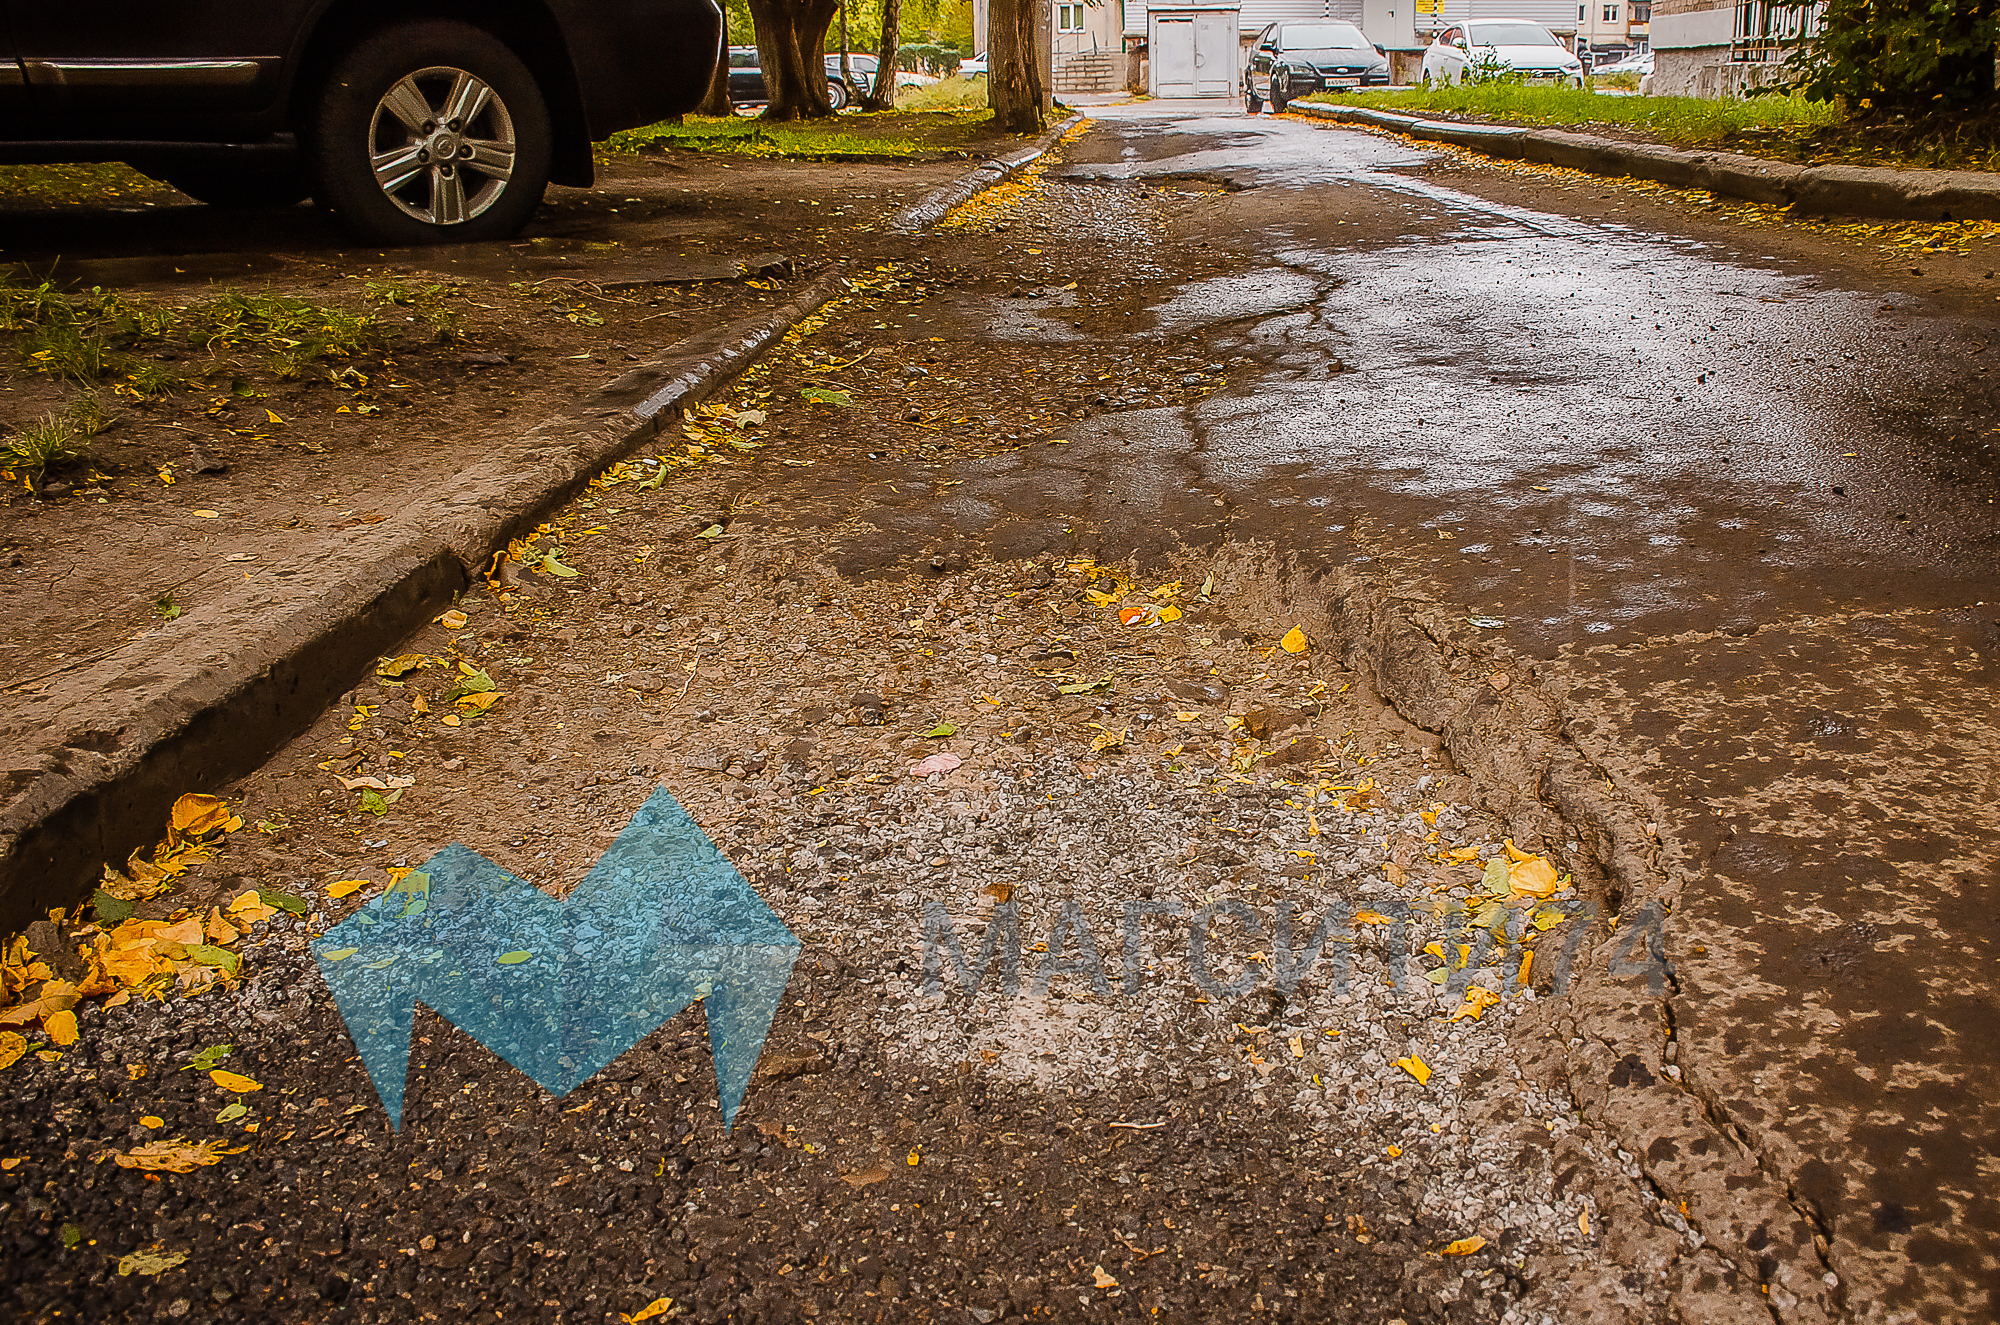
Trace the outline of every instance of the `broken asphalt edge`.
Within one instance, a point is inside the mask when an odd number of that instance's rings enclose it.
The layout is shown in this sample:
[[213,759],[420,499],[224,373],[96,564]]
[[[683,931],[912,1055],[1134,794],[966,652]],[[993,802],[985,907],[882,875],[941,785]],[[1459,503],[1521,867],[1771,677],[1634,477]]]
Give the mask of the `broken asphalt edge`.
[[[1560,1083],[1588,1127],[1630,1158],[1628,1172],[1615,1172],[1568,1139],[1559,1145],[1571,1165],[1590,1175],[1592,1194],[1622,1243],[1596,1284],[1572,1286],[1578,1319],[1623,1318],[1613,1305],[1631,1294],[1618,1280],[1635,1263],[1647,1263],[1669,1278],[1665,1290],[1683,1320],[1780,1319],[1787,1325],[1830,1325],[1849,1316],[1828,1253],[1827,1223],[1820,1212],[1730,1118],[1711,1073],[1728,1067],[1679,1061],[1680,1082],[1668,1074],[1666,1048],[1674,1027],[1673,934],[1666,936],[1666,986],[1655,995],[1640,976],[1618,976],[1619,936],[1600,918],[1582,941],[1568,992],[1541,1000],[1514,1030],[1524,1063]],[[1379,695],[1409,723],[1435,734],[1490,810],[1523,840],[1560,822],[1581,844],[1566,863],[1584,892],[1614,919],[1656,904],[1670,915],[1681,888],[1697,876],[1673,843],[1655,838],[1649,826],[1668,821],[1664,811],[1586,748],[1566,718],[1568,680],[1581,659],[1533,662],[1516,658],[1419,593],[1343,571],[1321,585],[1326,640],[1340,641],[1346,665],[1368,677]],[[1676,1208],[1701,1241],[1692,1246],[1648,1210]],[[1510,681],[1502,690],[1488,678],[1498,670]]]
[[[39,737],[40,768],[0,771],[0,792],[14,793],[0,810],[0,933],[19,932],[54,907],[76,906],[89,893],[101,866],[161,837],[169,806],[185,790],[220,788],[253,769],[313,723],[331,702],[367,674],[384,650],[424,624],[478,578],[496,553],[584,490],[592,477],[646,444],[691,405],[736,376],[798,324],[847,291],[850,265],[841,263],[776,310],[697,334],[580,400],[575,411],[545,421],[453,477],[438,494],[376,528],[363,544],[317,548],[265,576],[51,684],[52,705],[31,717],[39,731],[0,730],[16,749]],[[321,588],[301,594],[295,577],[322,575],[334,556],[352,560]]]
[[1082,112],[1073,112],[1068,117],[1033,141],[1030,146],[1018,152],[982,163],[955,182],[939,187],[889,219],[885,228],[894,233],[913,233],[933,225],[951,210],[987,189],[1003,182],[1043,157],[1070,131],[1087,118]]
[[1801,166],[1736,153],[1684,150],[1660,144],[1637,143],[1562,130],[1446,122],[1370,109],[1294,102],[1287,109],[1307,117],[1384,129],[1418,140],[1452,144],[1492,156],[1576,169],[1599,175],[1636,177],[1678,188],[1697,189],[1806,213],[1926,221],[2000,219],[2000,173],[1835,165]]

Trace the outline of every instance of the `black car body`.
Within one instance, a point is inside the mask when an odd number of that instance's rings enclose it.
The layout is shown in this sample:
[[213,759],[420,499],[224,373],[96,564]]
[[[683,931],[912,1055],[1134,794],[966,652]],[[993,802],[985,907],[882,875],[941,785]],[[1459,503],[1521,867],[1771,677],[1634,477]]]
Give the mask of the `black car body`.
[[1288,102],[1317,91],[1353,87],[1390,85],[1390,68],[1385,54],[1370,43],[1360,29],[1352,24],[1333,20],[1272,23],[1256,38],[1244,76],[1245,104],[1253,114],[1267,101],[1281,111]]
[[[111,0],[78,8],[32,0],[0,0],[0,162],[124,161],[179,185],[182,178],[236,183],[301,171],[316,195],[329,180],[306,156],[357,146],[313,142],[328,125],[328,102],[374,94],[379,100],[357,112],[378,121],[388,93],[429,67],[466,68],[506,111],[510,161],[525,171],[546,155],[541,181],[523,175],[523,185],[591,183],[591,143],[617,130],[652,123],[698,106],[720,53],[721,14],[713,0],[188,0],[172,4]],[[398,42],[413,55],[447,63],[396,72]],[[373,134],[363,146],[377,157],[394,145]],[[480,167],[475,147],[463,157],[467,175]],[[424,136],[420,123],[409,128],[412,142]]]

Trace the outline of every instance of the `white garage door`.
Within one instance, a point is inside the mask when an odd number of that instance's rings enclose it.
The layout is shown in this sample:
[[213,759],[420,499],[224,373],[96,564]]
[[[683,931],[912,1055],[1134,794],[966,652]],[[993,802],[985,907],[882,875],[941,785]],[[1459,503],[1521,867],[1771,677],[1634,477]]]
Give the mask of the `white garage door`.
[[1237,87],[1237,21],[1235,11],[1195,11],[1185,15],[1152,13],[1149,38],[1151,95],[1166,98],[1209,97],[1233,97]]

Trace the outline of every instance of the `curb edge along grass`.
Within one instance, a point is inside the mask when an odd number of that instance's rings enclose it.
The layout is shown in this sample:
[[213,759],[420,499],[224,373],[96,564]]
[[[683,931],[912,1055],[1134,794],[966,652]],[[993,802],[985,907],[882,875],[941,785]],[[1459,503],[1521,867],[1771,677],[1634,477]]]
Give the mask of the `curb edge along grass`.
[[102,867],[157,839],[171,802],[183,791],[215,789],[250,771],[306,728],[393,643],[424,623],[474,580],[494,553],[583,490],[594,475],[646,444],[688,406],[735,377],[792,328],[844,293],[850,263],[827,271],[779,309],[687,339],[587,396],[575,411],[545,420],[442,485],[439,494],[380,526],[332,582],[302,596],[285,577],[320,572],[331,549],[319,545],[194,615],[51,683],[39,767],[10,774],[15,793],[0,810],[0,932],[18,932],[52,907],[76,905]]
[[1493,156],[1573,168],[1600,175],[1626,175],[1681,188],[1700,189],[1770,205],[1794,206],[1806,212],[1921,221],[2000,219],[2000,176],[1983,172],[1852,166],[1800,166],[1734,153],[1689,151],[1658,144],[1632,143],[1590,134],[1515,126],[1460,124],[1374,110],[1295,102],[1291,110],[1309,117],[1385,129],[1424,141],[1446,142]]
[[885,228],[893,233],[912,234],[934,225],[952,209],[1016,174],[1044,156],[1071,130],[1086,119],[1081,111],[1073,111],[1067,118],[1042,135],[1029,147],[1012,155],[981,163],[959,180],[934,190],[890,219]]
[[[159,636],[133,643],[51,685],[48,732],[71,733],[38,755],[36,770],[0,770],[0,932],[19,932],[52,907],[76,905],[102,867],[155,840],[175,796],[190,789],[221,786],[247,773],[301,732],[392,643],[420,626],[470,583],[496,550],[583,490],[591,477],[652,439],[681,407],[700,400],[745,369],[787,332],[843,293],[850,265],[840,263],[775,312],[691,338],[599,389],[577,411],[546,420],[451,481],[448,491],[379,527],[350,570],[302,601],[286,586],[244,588]],[[1021,152],[981,164],[892,217],[886,229],[905,234],[923,231],[960,204],[1039,160],[1086,117],[1075,111]],[[285,572],[293,575],[314,568],[322,559],[309,552]]]

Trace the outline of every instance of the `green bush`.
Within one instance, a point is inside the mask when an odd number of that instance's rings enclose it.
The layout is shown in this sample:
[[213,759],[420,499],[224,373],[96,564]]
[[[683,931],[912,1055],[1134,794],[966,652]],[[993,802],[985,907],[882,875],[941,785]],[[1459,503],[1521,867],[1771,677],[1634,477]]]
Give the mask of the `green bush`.
[[1795,86],[1814,99],[1844,98],[1850,107],[1865,114],[1956,112],[2000,105],[1995,82],[1996,47],[2000,47],[2000,0],[1826,0],[1821,33],[1792,53],[1787,65]]

